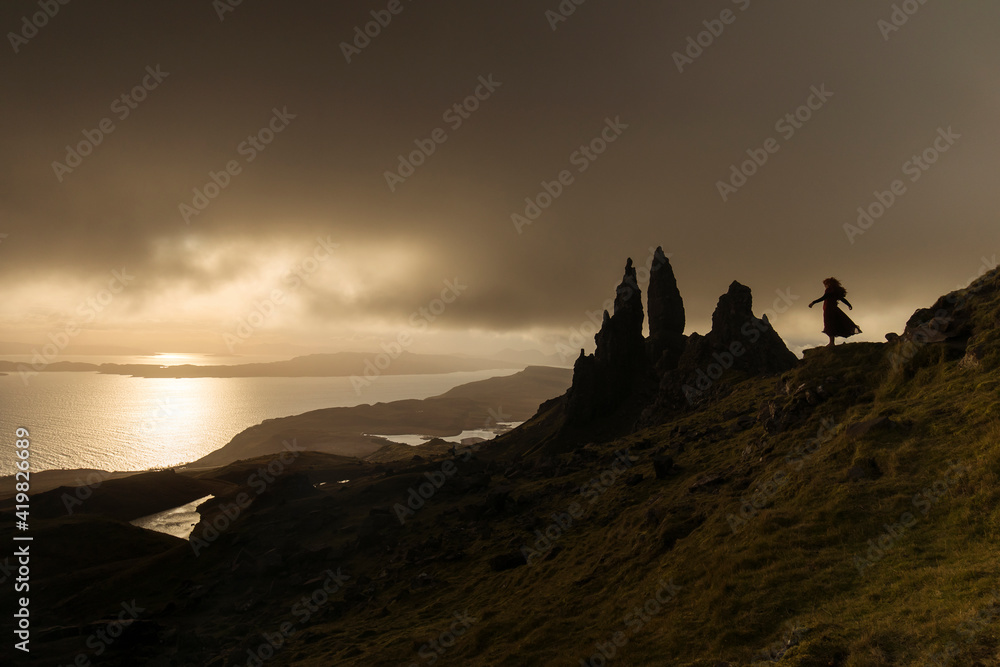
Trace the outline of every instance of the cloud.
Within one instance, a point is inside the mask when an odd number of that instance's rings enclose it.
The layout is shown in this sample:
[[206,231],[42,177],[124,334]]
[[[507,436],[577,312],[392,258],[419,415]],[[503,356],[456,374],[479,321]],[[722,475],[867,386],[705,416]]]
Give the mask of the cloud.
[[[966,278],[997,245],[993,182],[1000,140],[993,77],[1000,55],[991,32],[1000,7],[929,4],[887,43],[876,26],[891,7],[751,2],[696,60],[680,74],[671,58],[728,4],[586,3],[553,32],[541,4],[519,0],[495,7],[452,2],[409,6],[348,65],[339,47],[372,9],[359,3],[297,3],[294,7],[246,3],[220,21],[209,4],[178,7],[112,2],[105,11],[71,4],[2,67],[8,93],[0,103],[7,122],[0,199],[1,335],[29,339],[117,267],[135,267],[138,277],[102,326],[143,329],[148,322],[168,323],[185,339],[209,339],[277,285],[319,237],[331,237],[342,250],[296,290],[270,332],[291,341],[385,336],[435,297],[445,279],[459,279],[470,287],[434,325],[443,332],[494,332],[511,340],[559,338],[612,295],[626,257],[641,261],[655,244],[670,251],[692,328],[705,329],[719,294],[735,279],[751,286],[761,303],[781,288],[815,299],[827,274],[839,276],[857,298],[855,313],[876,340],[891,326],[881,314],[911,312]],[[964,136],[876,225],[851,245],[842,230],[945,125]],[[813,87],[826,85],[835,95],[724,203],[716,185],[770,137],[780,137],[775,123],[805,103]],[[112,113],[111,104],[158,64],[171,74],[60,182],[51,165]],[[510,219],[566,168],[575,181],[519,235]],[[385,175],[440,127],[448,137],[393,193]],[[598,137],[609,116],[630,124],[627,131],[581,172],[571,155]],[[240,168],[188,225],[179,210],[234,160]],[[476,92],[480,76],[492,75],[501,85],[454,129],[444,114]],[[297,116],[251,159],[239,146],[268,127],[275,108]],[[788,319],[788,337],[823,342],[816,323],[798,314]],[[22,10],[5,5],[0,22],[17,26]]]

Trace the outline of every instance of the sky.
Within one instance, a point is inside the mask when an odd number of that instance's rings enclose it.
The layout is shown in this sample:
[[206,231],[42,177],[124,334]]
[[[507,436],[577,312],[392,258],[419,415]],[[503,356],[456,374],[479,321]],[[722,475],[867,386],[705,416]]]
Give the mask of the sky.
[[612,295],[628,256],[643,267],[658,244],[669,254],[687,310],[687,332],[707,332],[717,299],[734,279],[752,288],[756,305],[794,350],[825,343],[820,310],[806,308],[830,275],[843,281],[864,341],[900,331],[909,314],[996,265],[1000,151],[1000,46],[995,37],[1000,5],[987,0],[906,2],[717,0],[710,2],[571,0],[303,2],[212,0],[95,3],[11,0],[0,5],[3,130],[0,134],[0,341],[57,346],[61,354],[99,344],[151,351],[240,354],[369,351],[396,344],[412,352],[486,354],[502,349],[593,349],[593,319]]

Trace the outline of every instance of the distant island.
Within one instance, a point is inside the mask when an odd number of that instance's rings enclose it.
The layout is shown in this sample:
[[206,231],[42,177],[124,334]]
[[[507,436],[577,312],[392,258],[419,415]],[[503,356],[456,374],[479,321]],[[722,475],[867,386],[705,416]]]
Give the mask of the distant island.
[[227,445],[192,463],[194,467],[222,466],[238,460],[283,451],[283,441],[294,437],[298,444],[309,450],[344,456],[365,457],[388,445],[388,439],[364,435],[368,433],[379,433],[387,436],[413,433],[444,438],[455,436],[465,430],[488,429],[506,421],[521,422],[531,418],[543,402],[565,392],[572,380],[572,370],[546,367],[530,367],[510,376],[496,377],[461,385],[440,395],[421,400],[401,400],[371,405],[320,409],[294,416],[266,420],[239,433]]
[[415,375],[502,369],[522,369],[528,364],[514,360],[409,353],[404,351],[393,358],[387,353],[366,353],[348,352],[306,355],[283,361],[226,365],[186,365],[166,366],[150,364],[131,364],[71,362],[65,361],[34,365],[26,362],[0,361],[0,372],[96,372],[102,374],[152,378],[247,377],[347,377],[354,376],[370,378],[382,375]]

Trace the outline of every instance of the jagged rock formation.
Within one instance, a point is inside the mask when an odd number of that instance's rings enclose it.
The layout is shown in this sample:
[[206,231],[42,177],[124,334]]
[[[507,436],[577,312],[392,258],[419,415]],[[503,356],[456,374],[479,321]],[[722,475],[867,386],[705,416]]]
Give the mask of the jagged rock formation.
[[652,423],[701,400],[725,373],[733,369],[752,374],[778,373],[794,367],[797,360],[767,320],[753,316],[751,289],[735,281],[721,297],[713,314],[711,331],[705,335],[684,336],[685,317],[683,303],[672,268],[661,248],[656,248],[648,291],[650,337],[647,341],[642,335],[643,314],[640,294],[631,258],[627,263],[623,279],[617,290],[613,317],[605,312],[602,327],[595,337],[597,345],[594,355],[585,356],[582,351],[574,367],[573,384],[566,397],[567,427],[574,428],[613,414],[624,416],[625,407],[632,409],[632,419],[640,415],[640,423]]
[[660,373],[675,367],[685,345],[684,329],[685,325],[685,315],[683,303],[672,268],[661,247],[657,247],[654,254],[647,294],[650,336],[647,343],[650,360]]
[[733,369],[753,374],[769,374],[785,371],[795,366],[797,360],[768,321],[753,316],[751,289],[735,281],[720,298],[713,314],[711,331],[705,335],[684,336],[685,317],[683,301],[671,265],[659,246],[654,253],[648,290],[649,338],[644,340],[642,333],[643,315],[640,292],[631,258],[627,261],[624,277],[617,289],[613,317],[605,312],[601,329],[595,337],[596,352],[588,356],[581,353],[574,367],[573,384],[566,397],[566,426],[569,430],[611,415],[625,416],[623,407],[631,408],[633,420],[638,416],[640,424],[654,423],[703,399],[725,373]]
[[731,369],[759,375],[779,373],[794,367],[798,361],[765,317],[761,319],[754,316],[752,308],[752,294],[749,287],[733,280],[726,294],[721,295],[712,317],[712,330],[704,336],[695,333],[690,336],[675,369],[663,375],[656,401],[644,415],[648,419],[654,415],[668,413],[695,403],[707,395],[722,377]]
[[721,296],[712,317],[712,330],[704,337],[693,335],[684,353],[680,370],[688,370],[701,364],[715,362],[751,373],[766,374],[785,371],[794,366],[797,360],[766,318],[760,319],[754,316],[752,309],[752,294],[749,288],[733,280],[726,294]]
[[595,360],[598,369],[611,379],[623,380],[643,365],[645,358],[645,344],[642,332],[644,317],[640,291],[637,281],[636,272],[631,259],[628,259],[621,284],[617,287],[614,305],[614,315],[610,316],[605,312],[601,330],[595,336],[596,343]]
[[[928,354],[937,354],[952,358],[961,358],[962,367],[977,369],[989,355],[1000,355],[1000,319],[996,315],[1000,294],[1000,272],[994,269],[974,281],[967,287],[942,296],[929,308],[918,309],[909,319],[901,336],[887,337],[894,346],[889,356],[890,367],[895,371],[912,367],[914,358]],[[942,343],[939,347],[930,344]]]
[[613,413],[632,392],[637,382],[648,370],[645,339],[642,332],[644,316],[636,273],[632,260],[628,258],[622,281],[616,289],[613,316],[604,310],[602,327],[595,337],[596,349],[594,354],[585,356],[582,351],[574,366],[574,381],[568,395],[567,411],[571,419],[577,422],[585,422],[595,417]]

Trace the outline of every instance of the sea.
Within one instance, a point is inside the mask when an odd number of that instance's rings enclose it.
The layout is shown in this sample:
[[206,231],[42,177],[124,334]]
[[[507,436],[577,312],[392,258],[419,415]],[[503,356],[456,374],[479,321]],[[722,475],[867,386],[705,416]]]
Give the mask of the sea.
[[[140,378],[84,372],[41,372],[24,382],[16,372],[0,377],[0,475],[11,475],[16,471],[14,442],[18,427],[30,432],[30,470],[91,468],[112,471],[134,471],[171,467],[194,461],[227,444],[237,433],[266,419],[299,414],[316,409],[431,397],[462,384],[518,372],[514,368],[427,375],[382,375],[357,394],[348,377],[164,378]],[[165,357],[65,357],[67,361],[174,364],[179,363],[214,364],[220,361],[188,354]],[[242,359],[239,364],[271,359]],[[21,361],[14,354],[3,359]]]

